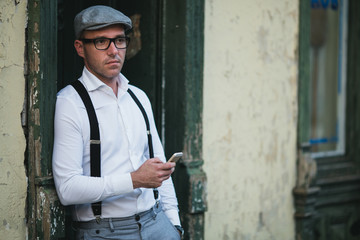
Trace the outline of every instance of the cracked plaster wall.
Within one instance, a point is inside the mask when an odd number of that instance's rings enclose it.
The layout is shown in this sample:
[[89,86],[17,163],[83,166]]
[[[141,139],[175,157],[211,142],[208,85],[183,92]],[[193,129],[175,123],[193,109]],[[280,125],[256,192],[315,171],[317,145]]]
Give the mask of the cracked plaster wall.
[[295,238],[294,210],[292,192],[296,178],[296,137],[297,115],[297,48],[299,5],[298,0],[255,0],[251,1],[241,0],[205,0],[204,93],[203,130],[203,146],[204,168],[207,175],[207,192],[208,210],[205,215],[205,240],[226,240],[289,240]]
[[24,155],[26,146],[26,142],[22,126],[21,117],[21,113],[23,109],[25,88],[24,65],[25,39],[25,31],[27,20],[27,14],[26,10],[27,4],[27,0],[1,0],[0,3],[0,194],[0,239],[10,239],[14,240],[26,238],[26,225],[25,221],[27,185],[24,162]]

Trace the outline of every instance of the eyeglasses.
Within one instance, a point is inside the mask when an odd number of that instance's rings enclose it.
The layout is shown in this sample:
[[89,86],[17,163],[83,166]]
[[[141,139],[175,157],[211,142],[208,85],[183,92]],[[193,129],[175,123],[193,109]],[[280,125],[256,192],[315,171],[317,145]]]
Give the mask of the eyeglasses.
[[87,39],[83,38],[78,40],[84,41],[82,42],[87,43],[93,42],[96,49],[101,50],[107,50],[110,46],[110,45],[113,41],[115,46],[118,49],[125,49],[129,45],[130,39],[129,37],[118,37],[114,38],[103,38]]

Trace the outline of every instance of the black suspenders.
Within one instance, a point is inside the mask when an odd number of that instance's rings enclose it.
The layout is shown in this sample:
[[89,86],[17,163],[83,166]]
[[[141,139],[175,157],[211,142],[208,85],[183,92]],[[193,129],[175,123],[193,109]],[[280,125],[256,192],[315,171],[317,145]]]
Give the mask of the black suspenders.
[[[89,95],[86,89],[80,81],[76,81],[71,84],[79,94],[86,108],[89,120],[90,126],[90,170],[91,176],[96,177],[101,177],[101,148],[100,135],[96,113]],[[101,216],[101,202],[97,202],[92,204],[92,209],[95,217]]]
[[[71,84],[79,94],[86,108],[89,120],[90,126],[90,170],[91,176],[96,177],[101,177],[101,146],[100,135],[96,113],[89,95],[86,89],[80,81],[76,81]],[[152,139],[148,117],[145,110],[140,102],[134,93],[128,88],[128,92],[135,102],[141,111],[145,121],[147,130],[148,142],[149,152],[150,158],[154,158]],[[92,203],[92,209],[95,217],[99,221],[101,214],[101,202]],[[158,198],[158,190],[154,188],[153,191],[156,202]]]

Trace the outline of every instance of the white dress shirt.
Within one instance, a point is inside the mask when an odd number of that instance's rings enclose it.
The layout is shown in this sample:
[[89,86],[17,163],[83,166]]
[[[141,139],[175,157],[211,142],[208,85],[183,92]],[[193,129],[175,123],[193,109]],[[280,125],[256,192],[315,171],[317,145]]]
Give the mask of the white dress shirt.
[[[127,91],[128,87],[132,90],[143,106],[149,118],[153,142],[154,156],[165,162],[164,152],[155,125],[150,102],[145,93],[139,89],[129,84],[127,79],[120,73],[118,80],[118,97],[114,94],[113,90],[84,68],[82,76],[80,80],[88,91],[96,112],[99,125],[101,145],[101,177],[90,177],[90,129],[88,117],[84,104],[75,89],[70,85],[61,90],[57,95],[54,125],[53,172],[58,195],[63,205],[74,205],[73,216],[74,221],[88,221],[95,218],[91,208],[91,203],[102,201],[102,213],[101,218],[113,218],[130,216],[150,209],[155,204],[153,189],[139,188],[134,190],[130,173],[138,169],[149,157],[148,143],[146,131],[146,125],[142,113]],[[177,202],[173,184],[171,178],[162,183],[162,186],[158,188],[161,202],[165,213],[174,225],[180,225]]]

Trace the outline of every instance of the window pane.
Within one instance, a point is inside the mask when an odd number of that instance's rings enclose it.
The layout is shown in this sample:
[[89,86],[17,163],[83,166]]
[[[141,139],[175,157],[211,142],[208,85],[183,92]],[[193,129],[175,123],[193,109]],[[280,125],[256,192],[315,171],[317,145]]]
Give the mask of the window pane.
[[311,14],[311,37],[310,41],[311,47],[310,51],[311,61],[311,135],[310,141],[312,153],[331,152],[342,152],[344,144],[344,123],[345,93],[344,89],[345,75],[345,70],[343,69],[345,52],[344,23],[346,15],[343,10],[345,5],[344,1],[336,0],[321,0],[317,1],[311,1],[312,5]]

